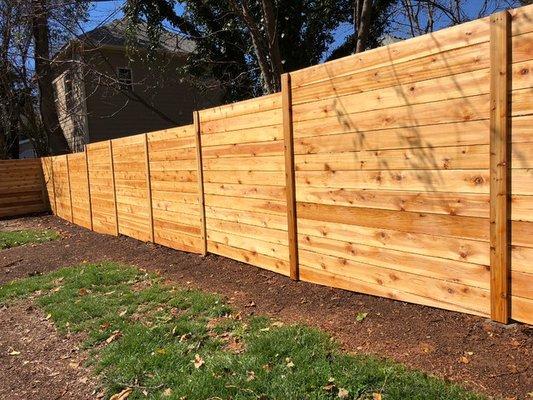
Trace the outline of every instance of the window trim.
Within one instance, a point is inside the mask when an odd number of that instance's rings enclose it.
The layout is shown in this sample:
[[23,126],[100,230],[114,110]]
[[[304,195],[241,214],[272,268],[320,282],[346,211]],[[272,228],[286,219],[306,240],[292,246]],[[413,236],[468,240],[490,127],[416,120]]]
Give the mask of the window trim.
[[[130,91],[133,91],[133,72],[131,67],[127,66],[123,66],[121,67],[117,67],[116,69],[117,79],[121,88],[122,89]],[[125,70],[129,71],[129,82],[128,84],[128,79],[124,79],[120,77],[120,72],[121,70]]]

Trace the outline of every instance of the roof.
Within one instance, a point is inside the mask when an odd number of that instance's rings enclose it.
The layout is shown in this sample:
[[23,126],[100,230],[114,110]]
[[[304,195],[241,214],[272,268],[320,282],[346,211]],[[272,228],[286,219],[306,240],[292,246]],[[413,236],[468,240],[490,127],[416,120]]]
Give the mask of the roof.
[[[127,20],[124,18],[114,20],[109,23],[96,28],[77,37],[77,39],[83,41],[95,46],[109,45],[112,46],[127,46]],[[194,51],[195,46],[194,42],[182,36],[163,29],[160,38],[160,44],[162,48],[168,51],[179,53],[190,53]],[[142,47],[150,47],[150,41],[147,32],[147,27],[146,23],[142,22],[136,26],[135,39],[137,44]]]

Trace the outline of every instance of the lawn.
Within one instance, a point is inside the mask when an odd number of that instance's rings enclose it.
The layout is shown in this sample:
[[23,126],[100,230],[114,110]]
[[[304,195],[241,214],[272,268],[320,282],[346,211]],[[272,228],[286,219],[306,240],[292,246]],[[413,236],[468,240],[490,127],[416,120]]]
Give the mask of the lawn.
[[16,231],[0,231],[0,250],[14,247],[31,243],[40,243],[49,241],[54,240],[59,238],[59,234],[57,232],[50,230],[20,230]]
[[159,277],[136,268],[110,263],[80,265],[9,283],[0,287],[0,305],[30,295],[62,332],[86,332],[85,346],[91,355],[90,361],[105,387],[108,396],[120,393],[129,399],[337,399],[482,399],[482,397],[439,379],[410,370],[395,363],[363,355],[348,355],[339,350],[335,342],[322,331],[299,325],[287,325],[261,317],[243,319],[229,308],[220,296],[165,284]]

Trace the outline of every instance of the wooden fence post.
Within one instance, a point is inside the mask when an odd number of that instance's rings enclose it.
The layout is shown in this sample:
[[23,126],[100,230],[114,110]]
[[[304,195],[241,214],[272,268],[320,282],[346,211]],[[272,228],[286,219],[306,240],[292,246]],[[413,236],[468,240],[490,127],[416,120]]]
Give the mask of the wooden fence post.
[[195,132],[196,144],[197,171],[198,189],[198,196],[200,211],[200,222],[202,244],[201,253],[204,257],[207,253],[207,236],[206,229],[205,206],[205,202],[203,178],[203,168],[201,144],[201,134],[200,117],[198,111],[193,111],[193,120]]
[[510,284],[509,207],[509,152],[510,148],[509,143],[510,130],[509,105],[510,73],[509,69],[510,59],[510,31],[511,21],[510,14],[506,10],[490,16],[490,56],[491,62],[490,79],[490,255],[491,277],[490,285],[491,291],[491,319],[506,324],[510,317]]
[[293,137],[292,105],[291,84],[291,75],[287,73],[282,75],[282,105],[283,121],[284,143],[285,167],[287,212],[289,253],[290,271],[290,278],[294,280],[299,280],[298,240],[297,235],[297,220],[296,209],[295,186],[294,154]]
[[108,143],[109,147],[110,159],[110,164],[112,181],[113,199],[114,203],[115,221],[115,233],[117,237],[119,235],[119,231],[118,210],[117,203],[116,188],[115,183],[114,166],[113,153],[112,140],[109,140]]
[[72,203],[71,186],[70,175],[69,162],[69,158],[67,153],[66,156],[67,178],[69,195],[70,213],[71,217],[70,222],[73,223],[74,223],[73,216],[73,208]]
[[149,220],[149,230],[150,238],[151,242],[155,242],[154,228],[153,219],[152,196],[151,186],[150,165],[149,158],[149,154],[148,135],[144,134],[145,155],[146,171],[147,193],[148,202]]
[[85,145],[84,150],[85,157],[86,173],[87,181],[88,199],[88,203],[90,218],[90,229],[94,231],[93,226],[92,205],[91,194],[90,184],[89,167],[88,158],[88,154],[87,145]]

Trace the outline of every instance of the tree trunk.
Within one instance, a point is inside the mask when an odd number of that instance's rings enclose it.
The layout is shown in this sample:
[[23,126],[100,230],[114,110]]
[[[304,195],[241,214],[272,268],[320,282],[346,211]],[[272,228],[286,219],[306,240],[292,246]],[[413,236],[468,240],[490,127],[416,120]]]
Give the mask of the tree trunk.
[[41,117],[48,139],[48,146],[52,154],[64,154],[70,151],[67,141],[60,125],[57,111],[54,100],[53,84],[52,83],[53,78],[49,50],[49,36],[48,17],[46,0],[33,0],[32,31],[34,39],[35,64],[35,68],[39,89],[39,104]]
[[372,0],[356,0],[354,7],[355,8],[354,15],[354,24],[356,24],[355,29],[357,33],[356,36],[356,40],[355,53],[360,53],[366,49],[366,45],[370,24],[370,16],[372,8]]
[[268,48],[269,50],[272,68],[272,73],[277,92],[281,90],[281,75],[283,72],[283,68],[279,45],[277,30],[277,22],[271,0],[262,0],[263,10],[267,34]]
[[278,91],[275,83],[275,79],[271,65],[268,60],[270,54],[266,54],[269,48],[265,48],[259,29],[256,22],[250,13],[248,9],[246,1],[243,1],[240,6],[235,0],[231,0],[229,3],[235,13],[240,16],[249,30],[254,49],[264,82],[264,89],[267,94],[274,93]]

